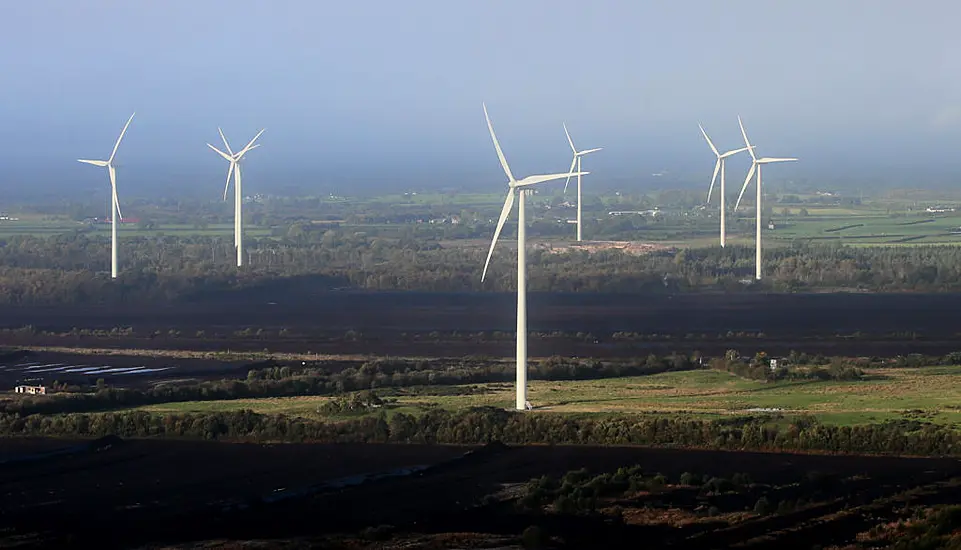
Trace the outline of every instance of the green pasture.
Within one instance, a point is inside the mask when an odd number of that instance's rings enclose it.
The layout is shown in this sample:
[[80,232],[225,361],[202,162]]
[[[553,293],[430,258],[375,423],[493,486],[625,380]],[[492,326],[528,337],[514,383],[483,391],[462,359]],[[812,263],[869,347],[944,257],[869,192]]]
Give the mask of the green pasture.
[[[628,413],[680,416],[706,419],[765,414],[764,409],[777,409],[786,416],[813,415],[825,423],[843,425],[866,424],[899,419],[919,420],[961,427],[961,366],[912,369],[881,369],[869,371],[865,379],[854,381],[815,381],[765,382],[744,379],[722,371],[704,370],[590,381],[532,381],[529,385],[529,399],[540,414],[577,413],[581,414]],[[478,406],[513,408],[514,392],[512,383],[491,383],[456,387],[379,389],[378,394],[392,402],[386,410],[416,413],[434,407],[455,410]],[[247,409],[266,414],[282,413],[307,417],[320,417],[319,408],[329,397],[306,396],[302,397],[186,402],[144,406],[143,410],[155,412],[208,412]],[[463,395],[452,395],[459,389]]]
[[[90,236],[110,237],[111,228],[110,224],[90,224],[62,219],[43,219],[35,218],[12,221],[0,220],[0,238],[18,235],[49,236],[72,233],[76,231],[87,231]],[[122,238],[126,237],[161,236],[214,236],[233,237],[233,223],[213,224],[201,228],[191,224],[160,224],[153,228],[145,229],[132,222],[118,226],[118,236]],[[270,237],[271,229],[258,227],[245,227],[244,234],[250,237]]]

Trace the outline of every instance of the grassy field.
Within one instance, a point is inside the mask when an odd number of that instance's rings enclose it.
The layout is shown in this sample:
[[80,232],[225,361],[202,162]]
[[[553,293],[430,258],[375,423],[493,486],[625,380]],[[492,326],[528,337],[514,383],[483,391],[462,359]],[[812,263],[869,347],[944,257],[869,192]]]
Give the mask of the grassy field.
[[[900,419],[922,420],[961,427],[961,366],[914,369],[873,369],[865,380],[845,382],[802,381],[770,383],[747,380],[724,372],[707,370],[602,380],[565,382],[531,381],[529,388],[529,399],[539,411],[546,413],[654,413],[705,418],[755,415],[758,409],[780,409],[784,415],[811,414],[828,424],[853,425]],[[509,383],[471,385],[473,392],[465,395],[437,395],[425,390],[384,389],[379,391],[385,398],[396,399],[389,411],[417,412],[433,406],[455,409],[486,405],[507,408],[513,405],[513,385]],[[249,409],[262,413],[285,413],[300,416],[320,416],[318,409],[327,397],[294,397],[162,404],[142,407],[152,412],[199,412]]]
[[[961,212],[925,213],[920,205],[913,213],[900,209],[889,211],[882,207],[865,207],[775,205],[772,217],[764,216],[763,238],[767,246],[779,246],[798,241],[817,243],[837,242],[854,246],[875,245],[897,246],[934,244],[961,245]],[[628,236],[631,240],[656,242],[670,246],[685,247],[717,246],[718,240],[716,233],[717,213],[713,208],[702,213],[703,218],[673,215],[660,223],[637,229]],[[352,201],[396,208],[435,205],[442,211],[463,209],[489,211],[490,217],[495,217],[503,199],[502,194],[453,194],[428,193],[413,195],[387,195],[371,199]],[[109,237],[110,225],[104,224],[88,225],[58,216],[23,214],[17,220],[0,220],[0,238],[18,234],[46,236],[68,233],[92,228],[92,235]],[[151,236],[214,236],[229,237],[233,229],[231,223],[215,224],[202,228],[187,224],[160,224],[156,228],[144,229],[131,222],[120,227],[120,237]],[[754,205],[746,204],[735,213],[729,213],[728,243],[750,245],[754,242]],[[351,224],[343,223],[343,227],[352,231],[395,231],[399,225],[371,223]],[[270,229],[248,225],[244,231],[250,237],[270,237]],[[609,205],[600,210],[589,211],[585,215],[598,219],[606,219]],[[568,240],[569,237],[552,236],[546,240]],[[768,220],[775,221],[775,229],[767,229]],[[562,216],[574,217],[573,211],[565,211]],[[803,207],[807,215],[800,215]]]
[[[37,217],[33,218],[22,218],[18,220],[0,221],[0,238],[16,235],[32,235],[41,237],[71,233],[75,231],[92,228],[90,235],[96,237],[109,238],[111,229],[109,224],[95,224],[91,225],[64,219],[44,219]],[[201,228],[186,224],[163,224],[153,229],[143,229],[132,223],[119,225],[118,232],[120,238],[130,237],[167,235],[172,236],[232,236],[233,230],[233,224],[212,224],[205,228]],[[255,227],[244,227],[245,234],[249,237],[265,237],[270,236],[270,229]]]

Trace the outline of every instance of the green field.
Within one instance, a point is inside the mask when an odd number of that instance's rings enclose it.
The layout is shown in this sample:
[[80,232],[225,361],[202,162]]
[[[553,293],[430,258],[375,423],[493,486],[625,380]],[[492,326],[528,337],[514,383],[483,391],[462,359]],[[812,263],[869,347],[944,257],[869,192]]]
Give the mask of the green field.
[[[706,370],[601,380],[563,382],[531,381],[528,398],[541,414],[559,413],[638,413],[688,416],[708,419],[736,416],[751,416],[765,412],[751,409],[778,409],[786,416],[813,414],[824,423],[846,425],[867,424],[899,419],[924,420],[946,425],[961,426],[961,366],[912,369],[880,369],[870,371],[864,380],[841,382],[830,381],[762,382],[744,379],[721,371]],[[377,392],[390,401],[388,411],[418,412],[434,406],[451,409],[479,406],[511,407],[513,403],[513,385],[509,383],[471,385],[472,393],[449,395],[451,388],[383,389]],[[144,406],[143,410],[154,412],[208,412],[247,409],[266,414],[282,413],[308,417],[321,416],[318,409],[328,397],[303,397],[187,402]]]
[[[31,218],[27,217],[14,221],[0,220],[0,237],[7,237],[15,235],[30,235],[42,237],[90,230],[89,235],[109,238],[111,229],[109,224],[96,224],[90,225],[80,222],[62,219],[46,219],[38,217]],[[143,236],[233,236],[233,224],[211,224],[203,229],[187,224],[161,224],[156,228],[144,229],[133,223],[120,224],[118,231],[119,238]],[[249,237],[263,237],[270,236],[270,229],[258,227],[246,227],[243,232]]]
[[[776,204],[763,219],[763,236],[766,246],[782,246],[796,242],[835,243],[857,246],[873,245],[896,246],[935,244],[961,245],[961,212],[928,213],[921,204],[908,211],[902,206],[888,208],[883,202],[870,206],[855,207],[790,204]],[[584,215],[595,227],[587,227],[600,240],[617,240],[648,241],[676,247],[705,247],[718,245],[716,204],[696,212],[683,208],[664,208],[668,214],[656,221],[648,219],[625,231],[623,223],[634,224],[633,218],[612,218],[607,212],[623,206],[609,200],[602,204],[593,196]],[[414,195],[386,195],[373,198],[333,201],[341,211],[325,213],[326,219],[338,218],[344,230],[380,235],[396,236],[404,224],[373,221],[344,221],[354,213],[368,211],[391,216],[410,208],[419,208],[424,217],[474,211],[482,219],[495,219],[504,197],[499,193],[422,193]],[[20,234],[47,236],[84,231],[96,236],[109,237],[109,224],[87,224],[69,219],[63,215],[16,214],[17,220],[0,220],[0,238]],[[188,224],[164,223],[164,215],[150,216],[156,226],[148,229],[132,223],[120,226],[120,238],[144,236],[212,236],[229,237],[233,230],[231,223],[212,223],[204,227]],[[754,207],[745,203],[739,210],[728,214],[728,242],[737,245],[752,245],[754,241]],[[561,196],[545,195],[531,201],[533,223],[574,217],[573,210],[545,210],[544,205]],[[575,230],[565,226],[563,230],[533,238],[545,241],[569,241]],[[269,237],[272,231],[268,227],[248,225],[244,233],[251,237]],[[294,213],[309,218],[312,212],[304,210]],[[768,220],[775,223],[775,229],[768,229]]]

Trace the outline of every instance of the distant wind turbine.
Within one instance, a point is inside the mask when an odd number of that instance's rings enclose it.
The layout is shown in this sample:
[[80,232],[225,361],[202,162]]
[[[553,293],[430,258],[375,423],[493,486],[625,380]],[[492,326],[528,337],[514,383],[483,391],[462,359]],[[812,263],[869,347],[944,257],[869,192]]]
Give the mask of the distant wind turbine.
[[761,165],[766,164],[797,161],[797,158],[756,157],[753,146],[750,144],[743,125],[738,115],[738,121],[745,144],[752,158],[752,164],[741,190],[735,206],[736,211],[752,176],[757,172],[756,190],[756,279],[761,281],[762,275],[761,234],[762,199],[761,182]]
[[217,128],[227,150],[227,154],[207,142],[207,146],[219,154],[230,163],[226,180],[224,195],[224,200],[226,201],[231,175],[234,175],[235,191],[234,220],[234,237],[237,266],[241,267],[243,263],[242,204],[242,191],[240,161],[247,152],[260,146],[253,144],[266,129],[261,129],[245,147],[237,153],[233,153],[225,136],[220,128]]
[[720,153],[710,139],[701,125],[699,124],[700,131],[717,158],[707,198],[707,203],[710,203],[712,191],[719,172],[720,172],[720,246],[725,248],[726,242],[726,234],[725,223],[726,209],[725,202],[726,198],[725,181],[725,162],[726,158],[747,150],[747,147],[729,151],[724,153]]
[[563,125],[568,141],[573,152],[573,156],[572,163],[569,169],[570,174],[565,182],[564,192],[566,193],[571,176],[574,174],[575,164],[578,173],[577,180],[577,209],[576,232],[576,241],[582,241],[582,200],[581,175],[581,158],[588,154],[602,150],[604,148],[595,148],[578,152],[574,145],[565,123]]
[[527,188],[536,184],[568,177],[584,175],[588,172],[566,173],[528,176],[520,180],[515,179],[498,142],[484,103],[483,108],[489,131],[499,160],[508,180],[509,189],[493,237],[482,275],[481,281],[484,281],[494,248],[507,218],[511,212],[516,195],[518,199],[517,262],[517,313],[516,356],[516,409],[524,411],[526,404],[527,347],[526,304],[526,231],[525,197],[528,192]]
[[121,141],[131,122],[135,114],[134,112],[128,120],[116,142],[110,157],[106,161],[100,160],[95,160],[77,159],[80,162],[107,168],[111,187],[111,212],[110,216],[111,220],[111,277],[116,280],[118,273],[118,257],[117,228],[118,218],[122,219],[117,191],[116,178],[116,172],[113,162]]

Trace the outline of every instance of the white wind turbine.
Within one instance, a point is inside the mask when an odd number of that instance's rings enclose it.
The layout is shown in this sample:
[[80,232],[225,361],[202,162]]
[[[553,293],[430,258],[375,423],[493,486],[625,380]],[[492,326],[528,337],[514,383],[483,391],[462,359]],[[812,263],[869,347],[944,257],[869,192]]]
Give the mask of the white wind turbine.
[[581,151],[577,151],[570,136],[565,124],[563,124],[566,136],[573,152],[573,157],[571,165],[569,169],[570,174],[566,179],[564,191],[566,193],[571,176],[574,175],[575,163],[578,174],[577,181],[577,209],[576,232],[576,241],[582,241],[582,199],[581,176],[581,158],[588,154],[602,150],[604,148],[597,148]]
[[712,142],[701,125],[699,124],[701,132],[713,152],[717,158],[707,198],[707,203],[710,203],[713,188],[719,172],[720,172],[720,246],[725,248],[726,242],[726,231],[725,227],[726,215],[726,210],[725,201],[726,197],[725,182],[725,159],[748,149],[747,147],[729,151],[722,154],[717,149]]
[[243,156],[249,151],[260,146],[253,144],[266,129],[262,129],[240,152],[233,153],[221,129],[217,128],[227,150],[226,154],[207,142],[207,146],[219,154],[230,163],[226,180],[224,199],[226,201],[231,175],[234,175],[235,191],[234,220],[234,236],[237,264],[238,268],[243,265],[243,244],[242,221],[242,191],[240,162]]
[[735,208],[736,211],[752,176],[757,172],[756,188],[756,280],[762,280],[761,234],[761,220],[762,210],[761,201],[762,197],[761,184],[761,166],[764,164],[797,161],[797,158],[756,157],[753,146],[750,144],[741,120],[738,115],[738,123],[747,148],[752,158],[752,164],[740,192]]
[[497,224],[481,278],[484,282],[491,257],[498,238],[511,211],[516,197],[518,198],[517,263],[517,318],[516,351],[516,409],[524,411],[526,404],[527,349],[526,306],[526,229],[525,196],[529,187],[535,184],[564,178],[575,175],[579,176],[587,174],[583,172],[528,176],[520,180],[516,180],[511,171],[495,135],[485,104],[483,107],[489,131],[499,160],[508,180],[509,189]]
[[111,187],[112,198],[111,199],[111,212],[110,216],[111,220],[111,277],[115,279],[118,274],[118,259],[117,228],[118,218],[122,219],[117,192],[116,179],[116,172],[113,162],[121,141],[135,114],[134,112],[128,120],[116,142],[110,157],[106,161],[100,160],[95,160],[77,159],[80,162],[107,168]]

